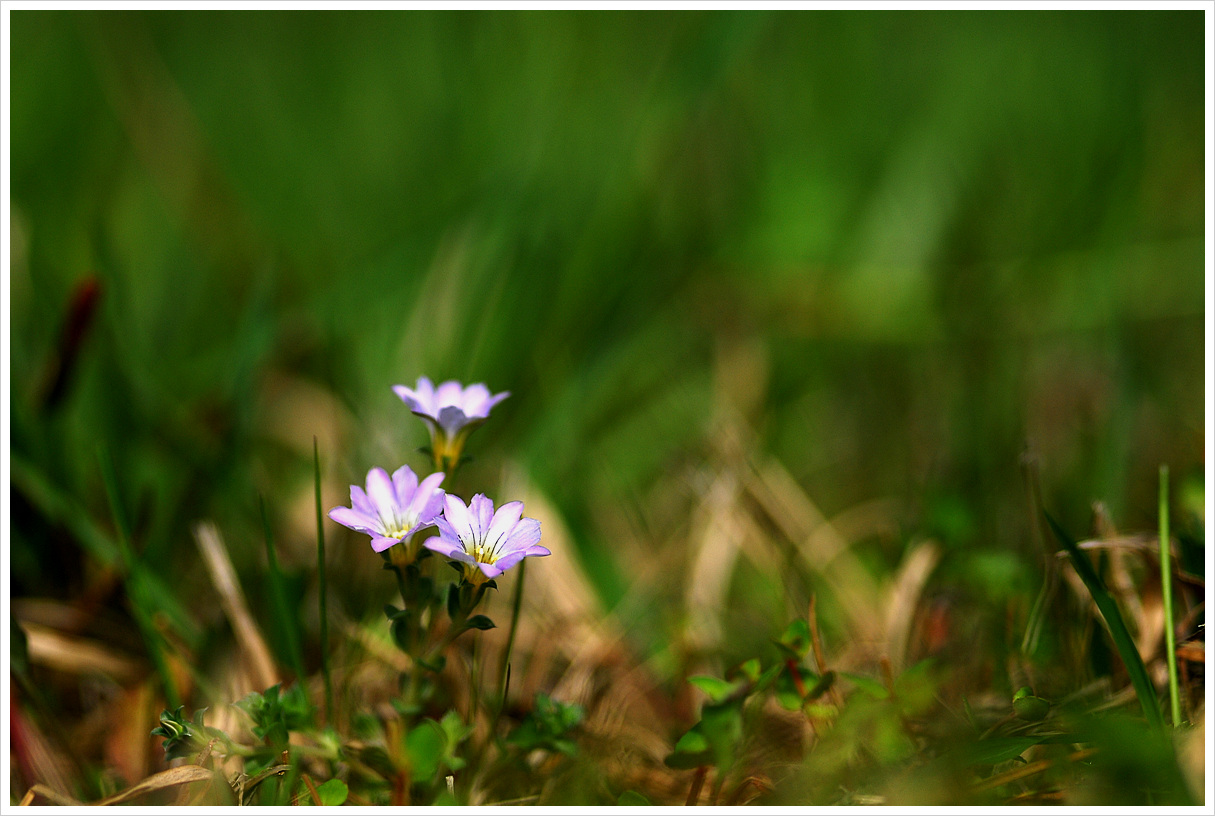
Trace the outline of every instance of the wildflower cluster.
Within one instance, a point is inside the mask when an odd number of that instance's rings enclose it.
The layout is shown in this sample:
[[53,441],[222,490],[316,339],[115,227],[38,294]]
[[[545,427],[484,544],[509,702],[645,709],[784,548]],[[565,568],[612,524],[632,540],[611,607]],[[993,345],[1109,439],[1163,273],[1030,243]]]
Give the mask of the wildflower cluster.
[[[203,723],[203,710],[188,721],[183,708],[162,714],[154,735],[161,737],[166,758],[194,757],[201,763],[211,756],[240,757],[245,771],[230,780],[230,799],[237,804],[305,798],[319,804],[340,804],[348,798],[368,796],[396,805],[465,803],[499,779],[526,765],[526,757],[539,750],[568,758],[576,755],[575,735],[583,716],[581,707],[557,702],[538,691],[534,708],[507,734],[497,733],[509,683],[509,655],[520,606],[524,558],[551,554],[541,543],[541,522],[523,515],[523,502],[509,500],[499,505],[480,491],[466,500],[451,490],[469,435],[509,393],[492,394],[483,383],[465,387],[452,380],[436,386],[423,376],[413,388],[394,386],[397,394],[428,426],[433,472],[417,471],[404,464],[393,470],[371,467],[362,485],[350,485],[350,504],[329,509],[330,520],[370,537],[370,545],[395,575],[402,606],[387,605],[385,611],[393,642],[409,659],[390,709],[355,715],[356,740],[343,739],[334,729],[332,702],[326,727],[320,728],[304,683],[252,692],[233,705],[247,719],[254,741],[246,745]],[[470,664],[468,677],[454,684],[447,652],[462,633],[496,628],[492,618],[476,611],[500,575],[517,566],[511,627],[498,683],[477,715],[483,675]],[[467,718],[456,708],[452,688],[461,688],[475,700]],[[359,771],[359,794],[338,777],[339,762]],[[331,779],[314,786],[310,777],[327,764]],[[443,559],[458,573],[454,578],[433,567]],[[478,716],[488,717],[488,729],[477,730]],[[305,773],[303,757],[313,764]],[[319,464],[317,502],[320,515]]]
[[425,528],[436,527],[441,535],[425,540],[424,547],[447,557],[461,571],[464,581],[479,587],[529,556],[549,555],[548,549],[540,545],[540,526],[538,520],[522,517],[522,502],[508,502],[495,510],[493,502],[483,494],[475,494],[467,505],[458,497],[438,487],[458,467],[467,435],[486,420],[492,407],[510,395],[507,391],[492,396],[484,383],[463,388],[457,381],[442,382],[436,389],[428,378],[422,376],[414,389],[397,384],[393,390],[427,424],[431,435],[431,449],[437,471],[421,480],[406,464],[395,471],[391,478],[378,466],[368,473],[365,490],[351,485],[351,506],[333,508],[329,518],[349,528],[369,535],[376,553],[403,544],[401,551],[389,555],[392,564],[399,568],[413,563],[420,553],[413,543],[416,535]]
[[[423,477],[404,464],[391,474],[379,467],[370,469],[363,487],[351,485],[349,506],[334,507],[328,514],[333,521],[369,536],[372,549],[385,559],[385,568],[395,573],[403,607],[385,607],[394,643],[411,658],[411,668],[402,675],[402,695],[394,704],[401,719],[382,723],[388,756],[377,755],[388,776],[404,774],[414,790],[411,802],[440,788],[425,788],[441,767],[453,772],[465,763],[454,752],[471,731],[452,710],[435,720],[424,716],[441,695],[436,680],[447,664],[446,649],[465,631],[494,629],[495,623],[485,614],[473,614],[488,590],[498,588],[495,579],[530,556],[547,556],[550,550],[541,545],[540,521],[523,516],[523,502],[508,501],[498,506],[484,493],[475,493],[466,503],[450,486],[465,457],[462,451],[470,433],[486,421],[492,408],[510,395],[507,391],[493,395],[483,383],[465,387],[454,380],[435,385],[423,376],[412,389],[398,384],[393,390],[428,427],[434,472]],[[444,584],[426,562],[434,555],[442,556],[458,573],[456,580]],[[506,691],[504,678],[497,704],[500,713]],[[516,583],[516,615],[522,575]],[[435,764],[436,751],[449,757]]]

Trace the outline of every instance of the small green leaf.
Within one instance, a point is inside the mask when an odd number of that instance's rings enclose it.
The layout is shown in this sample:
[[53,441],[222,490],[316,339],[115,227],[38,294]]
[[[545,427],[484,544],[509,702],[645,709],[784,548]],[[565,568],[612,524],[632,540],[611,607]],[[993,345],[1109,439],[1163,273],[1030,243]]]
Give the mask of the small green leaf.
[[342,781],[338,779],[330,779],[317,787],[317,792],[321,800],[322,806],[333,807],[343,805],[347,799],[349,791],[347,785]]
[[486,615],[475,615],[466,622],[465,627],[469,629],[486,630],[496,628],[496,624]]
[[811,645],[811,641],[808,623],[805,619],[797,619],[790,623],[781,635],[776,644],[787,656],[799,660],[805,658],[809,652]]
[[757,658],[753,658],[746,661],[739,666],[737,671],[751,683],[755,684],[759,679],[761,671],[761,666],[760,662]]
[[709,747],[708,740],[698,727],[694,727],[693,729],[684,734],[676,744],[674,749],[678,752],[682,752],[691,754],[695,754],[708,751]]
[[572,755],[576,752],[576,745],[570,740],[564,737],[582,721],[585,713],[581,706],[574,704],[566,704],[552,699],[542,692],[537,692],[533,710],[506,739],[507,744],[514,745],[526,750],[542,748]]
[[1050,708],[1050,703],[1044,699],[1031,694],[1014,698],[1012,705],[1015,714],[1019,719],[1029,722],[1039,722],[1046,718]]
[[627,790],[620,795],[617,802],[617,806],[649,806],[653,804],[643,795],[633,790]]
[[708,741],[702,730],[702,723],[697,723],[694,727],[682,736],[676,744],[674,751],[665,758],[664,762],[668,767],[678,770],[685,770],[713,764],[713,755]]
[[571,740],[563,738],[559,738],[552,741],[552,745],[553,749],[568,756],[573,757],[577,756],[578,752],[577,744]]
[[406,748],[409,758],[412,781],[422,783],[429,782],[438,770],[440,765],[446,740],[443,729],[436,723],[430,720],[424,720],[412,729],[406,737]]
[[465,760],[455,755],[456,751],[461,743],[471,735],[474,730],[473,726],[467,726],[455,711],[448,711],[441,720],[439,724],[446,737],[443,763],[452,771],[458,771],[466,765]]
[[815,701],[822,697],[834,684],[836,677],[836,672],[829,670],[814,684],[807,693],[805,701]]
[[757,677],[754,682],[754,687],[753,691],[758,692],[767,690],[777,679],[785,667],[782,663],[776,663]]
[[736,748],[742,737],[742,718],[741,714],[742,700],[706,707],[702,709],[702,728],[712,751],[717,768],[724,770],[732,765]]
[[[784,670],[777,677],[774,690],[777,701],[785,709],[791,711],[798,711],[803,705],[803,696],[799,693],[791,672]],[[786,668],[784,664],[780,664],[782,669]]]
[[688,678],[688,682],[705,693],[714,702],[719,702],[729,696],[735,689],[735,684],[722,679],[706,675],[699,675]]

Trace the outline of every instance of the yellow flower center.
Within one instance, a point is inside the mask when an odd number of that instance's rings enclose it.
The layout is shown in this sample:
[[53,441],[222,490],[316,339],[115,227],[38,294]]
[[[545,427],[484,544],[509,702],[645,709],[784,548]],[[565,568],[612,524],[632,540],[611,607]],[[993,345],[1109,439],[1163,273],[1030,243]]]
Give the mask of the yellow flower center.
[[384,534],[387,537],[400,539],[404,537],[412,525],[407,526],[402,524],[392,529],[387,529]]

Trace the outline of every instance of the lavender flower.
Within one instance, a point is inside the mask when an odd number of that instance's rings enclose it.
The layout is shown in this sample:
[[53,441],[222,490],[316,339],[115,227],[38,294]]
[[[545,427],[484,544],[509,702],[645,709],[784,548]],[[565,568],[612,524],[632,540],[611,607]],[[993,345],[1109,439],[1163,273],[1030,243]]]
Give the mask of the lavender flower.
[[490,410],[499,402],[509,396],[509,391],[492,395],[486,386],[480,383],[464,387],[455,380],[444,381],[436,389],[428,378],[420,377],[414,390],[402,385],[393,386],[393,390],[415,414],[426,422],[430,431],[432,449],[436,466],[448,473],[452,472],[458,463],[464,442],[469,433],[488,418]]
[[444,491],[438,487],[444,477],[443,473],[432,474],[419,483],[417,475],[407,466],[402,466],[390,478],[385,470],[377,467],[369,471],[366,481],[366,491],[353,484],[350,489],[351,507],[338,507],[329,511],[329,517],[336,522],[357,531],[371,535],[371,545],[376,552],[382,552],[401,542],[408,542],[417,531],[434,523],[436,517],[442,512]]
[[444,513],[434,521],[441,537],[425,540],[424,546],[463,564],[465,580],[477,586],[497,576],[529,556],[547,556],[551,551],[538,544],[540,538],[540,522],[534,519],[520,517],[524,505],[517,501],[504,504],[495,512],[493,502],[482,494],[474,495],[467,507],[458,497],[448,494],[444,498]]

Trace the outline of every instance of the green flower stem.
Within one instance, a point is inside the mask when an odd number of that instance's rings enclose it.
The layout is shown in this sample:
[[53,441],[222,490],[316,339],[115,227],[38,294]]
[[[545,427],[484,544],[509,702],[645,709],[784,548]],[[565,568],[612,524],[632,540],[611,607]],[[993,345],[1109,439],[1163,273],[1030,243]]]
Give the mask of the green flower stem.
[[408,605],[409,592],[406,583],[403,569],[395,565],[391,564],[389,566],[395,575],[399,593],[401,597],[403,607]]
[[[411,707],[417,704],[417,696],[421,672],[427,665],[433,665],[434,661],[462,634],[469,629],[465,625],[470,614],[482,600],[486,589],[484,585],[477,588],[471,595],[467,595],[466,589],[470,585],[462,583],[459,588],[461,595],[461,603],[445,635],[419,659],[414,655],[410,655],[413,661],[405,694],[406,705]],[[434,614],[431,623],[437,619],[438,615]]]
[[[496,744],[502,750],[501,738],[497,736],[498,723],[505,708],[510,672],[510,659],[514,645],[520,611],[526,564],[526,559],[519,563],[515,587],[513,595],[510,628],[507,642],[501,663],[498,684],[498,693],[495,708],[486,741],[479,747],[474,763],[475,767],[481,768],[483,759],[491,743]],[[479,773],[477,779],[482,778]]]
[[1167,465],[1161,465],[1159,472],[1159,532],[1160,562],[1162,577],[1162,595],[1165,623],[1166,652],[1172,721],[1174,728],[1181,724],[1181,717],[1176,654],[1174,612],[1172,590],[1171,546],[1169,528],[1169,473]]

